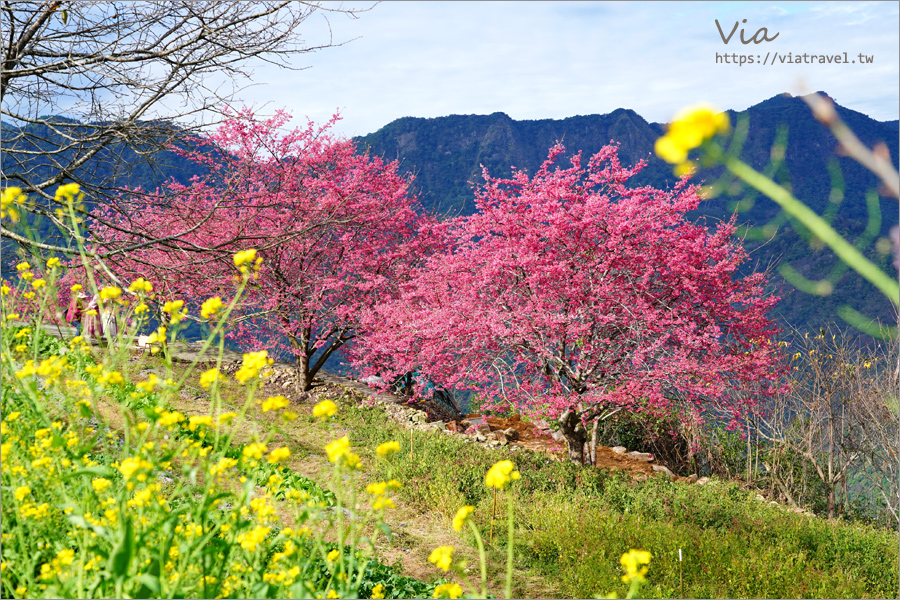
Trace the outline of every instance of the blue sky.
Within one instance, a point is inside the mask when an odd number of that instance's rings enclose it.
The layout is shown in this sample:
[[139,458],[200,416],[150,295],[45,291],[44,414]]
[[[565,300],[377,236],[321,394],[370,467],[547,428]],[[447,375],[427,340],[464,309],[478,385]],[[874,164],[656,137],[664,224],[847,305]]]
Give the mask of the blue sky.
[[[252,85],[238,96],[264,113],[286,107],[299,125],[304,116],[321,123],[339,108],[343,118],[336,130],[346,136],[367,134],[398,118],[505,112],[515,119],[563,118],[576,115],[609,113],[619,107],[632,108],[650,121],[668,121],[679,108],[702,101],[738,111],[779,93],[824,90],[843,105],[881,120],[897,119],[900,96],[900,3],[851,1],[846,2],[383,2],[354,20],[335,14],[310,18],[304,37],[311,44],[325,40],[329,23],[336,41],[355,39],[342,46],[299,56],[295,65],[306,69],[291,72],[264,65],[256,69]],[[716,54],[735,53],[763,57],[767,54],[839,54],[857,62],[859,53],[875,57],[872,64],[800,64],[750,65],[716,64]],[[739,40],[741,29],[748,40],[762,26],[775,41],[744,45]],[[739,28],[727,46],[716,29],[716,18],[727,34],[738,21]]]

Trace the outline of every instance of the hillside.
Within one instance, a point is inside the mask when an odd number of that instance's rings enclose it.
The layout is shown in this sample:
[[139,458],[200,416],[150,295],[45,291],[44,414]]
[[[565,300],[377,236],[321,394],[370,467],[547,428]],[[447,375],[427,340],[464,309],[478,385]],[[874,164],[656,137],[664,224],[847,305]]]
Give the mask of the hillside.
[[[594,597],[626,593],[619,558],[633,548],[647,551],[650,564],[641,598],[749,597],[891,597],[897,587],[897,531],[842,519],[828,521],[790,508],[739,482],[712,477],[705,481],[579,466],[516,445],[479,441],[479,435],[451,435],[440,422],[427,423],[414,408],[374,402],[343,382],[322,381],[302,397],[283,387],[284,369],[245,385],[232,376],[239,365],[222,363],[224,378],[208,389],[196,377],[216,359],[193,364],[137,352],[126,344],[109,347],[61,343],[4,326],[2,345],[23,340],[54,369],[52,380],[79,380],[95,402],[53,392],[56,381],[39,388],[37,372],[25,370],[19,358],[3,361],[4,392],[4,488],[12,491],[4,502],[4,597],[261,597],[439,597],[438,587],[452,581],[472,591],[470,597]],[[510,488],[493,494],[484,475],[504,460],[518,470]],[[472,509],[465,529],[451,525],[462,506]],[[440,549],[462,563],[440,567]],[[510,596],[504,595],[504,574],[510,573]]]

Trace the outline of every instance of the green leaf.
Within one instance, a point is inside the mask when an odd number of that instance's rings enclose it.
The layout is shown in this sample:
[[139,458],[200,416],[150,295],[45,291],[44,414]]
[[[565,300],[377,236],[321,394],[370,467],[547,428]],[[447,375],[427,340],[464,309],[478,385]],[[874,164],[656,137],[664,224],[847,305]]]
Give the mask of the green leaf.
[[275,588],[271,584],[264,582],[258,582],[252,587],[250,597],[257,598],[272,598],[274,594]]
[[99,536],[103,538],[107,538],[107,532],[105,528],[93,524],[85,520],[83,517],[75,515],[67,515],[67,519],[76,527],[91,530]]
[[113,551],[110,557],[108,569],[117,580],[126,577],[135,550],[133,526],[130,517],[126,516],[123,521],[123,525],[122,536]]
[[159,580],[160,568],[159,558],[154,558],[150,566],[149,572],[140,575],[135,579],[142,584],[139,589],[131,595],[137,599],[145,599],[159,596],[161,589]]
[[111,467],[105,466],[94,466],[90,467],[86,467],[63,477],[64,481],[86,475],[91,475],[101,477],[108,477],[114,475],[114,471]]
[[387,524],[383,523],[379,523],[378,522],[377,527],[390,538],[392,536],[392,532],[390,527]]

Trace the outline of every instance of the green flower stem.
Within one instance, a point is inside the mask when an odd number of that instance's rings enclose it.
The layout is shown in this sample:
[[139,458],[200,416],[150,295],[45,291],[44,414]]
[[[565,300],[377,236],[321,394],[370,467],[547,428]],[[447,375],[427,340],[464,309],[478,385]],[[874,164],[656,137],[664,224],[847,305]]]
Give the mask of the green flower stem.
[[478,547],[481,578],[481,598],[487,598],[487,579],[486,556],[483,541],[477,527],[473,521],[469,520],[469,525],[475,536],[476,542]]
[[785,212],[800,221],[815,235],[831,248],[840,259],[851,266],[861,275],[877,288],[897,307],[900,302],[900,288],[897,281],[892,279],[840,235],[823,219],[785,189],[735,157],[724,155],[719,147],[712,147],[709,152],[713,157],[721,160],[726,168],[734,175],[755,189],[764,194],[780,205]]
[[512,579],[514,551],[514,509],[510,491],[507,498],[508,512],[508,537],[507,560],[506,582],[505,589],[505,598],[512,598]]

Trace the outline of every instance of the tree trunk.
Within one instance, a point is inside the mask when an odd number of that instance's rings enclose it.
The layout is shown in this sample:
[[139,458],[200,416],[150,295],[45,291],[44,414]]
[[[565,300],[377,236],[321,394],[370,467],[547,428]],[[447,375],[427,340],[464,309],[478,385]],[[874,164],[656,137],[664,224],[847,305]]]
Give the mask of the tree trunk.
[[586,431],[579,416],[572,407],[560,416],[558,422],[560,426],[560,430],[566,439],[571,462],[578,464],[585,464],[585,444],[587,437]]
[[301,393],[308,391],[312,388],[312,380],[313,378],[310,373],[309,356],[304,353],[296,358],[296,392]]
[[590,464],[596,467],[596,458],[597,450],[598,434],[599,418],[595,419],[592,427],[591,438],[589,448]]
[[306,334],[302,340],[293,335],[289,335],[288,339],[294,351],[296,357],[295,362],[295,372],[296,378],[295,389],[298,394],[311,390],[312,385],[312,377],[310,371],[310,358],[307,353],[308,337]]

